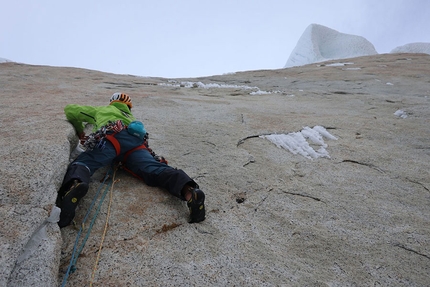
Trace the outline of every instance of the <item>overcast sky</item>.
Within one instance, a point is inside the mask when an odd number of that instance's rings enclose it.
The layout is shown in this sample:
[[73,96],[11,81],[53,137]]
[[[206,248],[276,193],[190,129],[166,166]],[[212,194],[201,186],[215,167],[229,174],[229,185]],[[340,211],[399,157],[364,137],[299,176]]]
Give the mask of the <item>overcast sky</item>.
[[388,53],[397,46],[417,42],[430,42],[430,0],[302,0],[298,1],[280,0],[118,0],[93,1],[89,0],[62,1],[54,0],[0,0],[1,15],[0,20],[0,58],[28,64],[77,67],[121,74],[170,78],[206,76],[240,71],[283,68],[304,30],[312,23],[323,25],[343,33],[363,36],[374,45],[378,53]]

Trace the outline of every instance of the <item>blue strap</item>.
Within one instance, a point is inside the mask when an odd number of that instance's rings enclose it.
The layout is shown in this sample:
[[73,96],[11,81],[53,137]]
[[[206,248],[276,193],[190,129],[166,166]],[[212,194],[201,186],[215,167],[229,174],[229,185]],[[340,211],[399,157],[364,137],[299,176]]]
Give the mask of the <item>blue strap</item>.
[[62,283],[62,287],[66,286],[67,280],[70,274],[76,271],[76,263],[88,239],[94,224],[96,218],[99,212],[103,202],[109,190],[109,183],[106,187],[99,201],[95,214],[94,214],[87,231],[86,235],[78,250],[79,241],[87,220],[96,201],[100,193],[103,186],[111,176],[113,170],[112,166],[101,183],[91,204],[83,220],[79,231],[76,237],[70,262]]

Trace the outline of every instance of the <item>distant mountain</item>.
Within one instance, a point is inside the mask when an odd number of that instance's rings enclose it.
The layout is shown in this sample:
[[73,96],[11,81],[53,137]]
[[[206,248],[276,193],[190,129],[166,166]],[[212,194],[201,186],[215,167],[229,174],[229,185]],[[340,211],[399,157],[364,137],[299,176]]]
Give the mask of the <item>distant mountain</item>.
[[430,54],[430,43],[411,43],[401,46],[397,47],[390,52],[391,53],[421,53]]
[[0,58],[0,63],[11,62],[10,60],[4,58]]
[[285,68],[302,65],[334,59],[338,59],[363,56],[378,54],[373,45],[363,37],[359,36],[341,33],[337,31],[321,25],[315,24],[311,24],[306,29],[300,38],[296,46],[292,52],[285,66]]

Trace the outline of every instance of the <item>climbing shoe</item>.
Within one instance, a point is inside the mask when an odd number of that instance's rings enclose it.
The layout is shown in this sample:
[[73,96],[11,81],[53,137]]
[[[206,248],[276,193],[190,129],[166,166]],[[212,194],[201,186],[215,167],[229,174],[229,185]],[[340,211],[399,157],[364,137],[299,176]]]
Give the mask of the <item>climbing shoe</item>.
[[60,219],[58,223],[59,227],[62,228],[68,226],[72,221],[75,215],[75,210],[81,198],[85,196],[88,190],[88,184],[81,182],[77,180],[74,180],[69,190],[62,195],[60,199],[57,203],[57,206],[61,208]]
[[197,223],[202,221],[205,220],[205,205],[204,207],[205,194],[200,189],[196,188],[195,188],[191,190],[192,197],[187,201],[187,205],[189,209],[190,213],[190,219],[189,223]]

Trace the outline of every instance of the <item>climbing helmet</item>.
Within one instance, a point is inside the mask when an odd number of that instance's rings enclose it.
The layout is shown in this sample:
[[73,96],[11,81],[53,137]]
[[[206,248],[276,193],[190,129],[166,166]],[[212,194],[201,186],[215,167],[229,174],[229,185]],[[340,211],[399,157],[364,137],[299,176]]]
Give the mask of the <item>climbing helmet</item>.
[[130,109],[132,108],[132,103],[131,98],[126,94],[117,92],[113,94],[110,99],[110,103],[117,102],[121,102],[127,104]]

